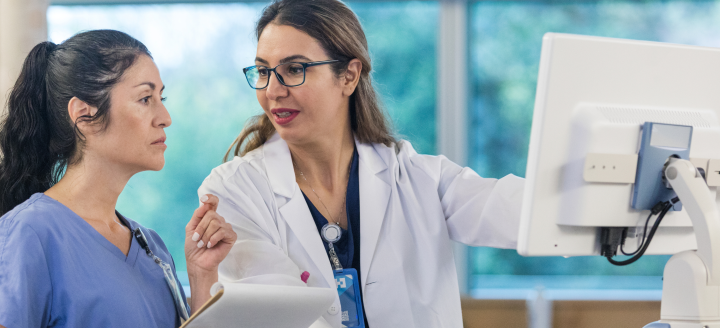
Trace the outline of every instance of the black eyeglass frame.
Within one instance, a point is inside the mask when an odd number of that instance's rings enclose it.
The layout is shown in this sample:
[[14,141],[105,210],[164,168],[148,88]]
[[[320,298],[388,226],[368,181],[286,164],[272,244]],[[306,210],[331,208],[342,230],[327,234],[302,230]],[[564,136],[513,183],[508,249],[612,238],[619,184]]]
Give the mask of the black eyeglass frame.
[[[268,72],[268,77],[266,85],[260,88],[256,88],[252,83],[246,72],[259,67],[265,67],[270,72],[274,72],[279,82],[283,85],[287,87],[294,87],[302,85],[305,81],[306,77],[306,71],[307,67],[322,65],[331,63],[340,62],[340,60],[324,60],[326,61],[306,62],[291,62],[283,63],[278,65],[273,68],[269,68],[265,66],[261,65],[256,65],[244,68],[243,67],[243,72],[250,87],[256,90],[260,90],[265,89],[269,85],[270,77]],[[276,71],[277,67],[284,65],[288,65],[291,64],[300,64],[303,68],[303,80],[298,84],[293,85],[289,85],[284,82],[284,78]]]

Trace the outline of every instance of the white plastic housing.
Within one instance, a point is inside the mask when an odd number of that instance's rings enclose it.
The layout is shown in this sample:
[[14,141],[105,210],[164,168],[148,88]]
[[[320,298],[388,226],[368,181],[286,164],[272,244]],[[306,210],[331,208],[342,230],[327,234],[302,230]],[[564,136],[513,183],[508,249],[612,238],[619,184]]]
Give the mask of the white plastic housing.
[[[632,227],[648,216],[649,211],[638,211],[630,208],[636,168],[627,169],[634,157],[635,166],[641,135],[641,127],[644,122],[653,122],[693,126],[691,157],[720,158],[720,147],[710,147],[714,142],[720,144],[720,124],[716,113],[710,110],[624,107],[584,104],[579,106],[573,111],[571,136],[567,153],[567,163],[564,167],[561,186],[563,206],[559,209],[558,224],[574,226],[603,226],[614,227],[623,226]],[[604,158],[615,158],[620,172],[607,174],[606,182],[601,179],[588,180],[588,161],[598,157],[598,154],[606,154]],[[681,212],[671,211],[663,221],[663,227],[691,227],[692,225],[684,208]],[[617,205],[609,207],[608,203]]]
[[[672,124],[679,116],[688,115],[683,121],[692,119],[714,128],[720,113],[720,49],[628,40],[548,33],[544,36],[526,172],[526,186],[521,217],[518,253],[527,256],[571,256],[600,254],[597,240],[598,226],[619,226],[636,227],[649,213],[630,210],[632,184],[616,185],[601,183],[587,184],[583,179],[583,166],[587,153],[606,154],[637,154],[641,121],[650,120]],[[646,254],[673,254],[696,248],[695,237],[688,218],[681,218],[679,213],[671,213],[658,231]],[[707,138],[694,135],[690,158],[720,159],[720,134],[716,140],[711,132]],[[671,114],[673,122],[662,121],[663,114]],[[691,122],[697,132],[706,128]]]
[[585,160],[584,165],[583,178],[585,182],[618,183],[626,184],[635,182],[638,158],[638,155],[628,154],[623,155],[613,154],[608,154],[588,153]]

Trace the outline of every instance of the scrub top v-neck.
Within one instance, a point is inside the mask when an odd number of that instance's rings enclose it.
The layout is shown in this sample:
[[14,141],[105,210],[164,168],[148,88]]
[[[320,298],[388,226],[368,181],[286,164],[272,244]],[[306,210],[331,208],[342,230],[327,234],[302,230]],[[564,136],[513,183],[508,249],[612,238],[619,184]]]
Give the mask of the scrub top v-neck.
[[[162,270],[142,249],[135,238],[131,238],[131,244],[127,256],[85,221],[64,205],[40,192],[0,218],[0,326],[13,327],[178,327],[180,323],[173,299]],[[140,227],[147,239],[153,253],[172,266],[174,272],[174,263],[165,245],[155,231],[141,226],[134,221],[119,215],[125,226],[132,230]]]
[[[336,250],[337,255],[343,268],[352,268],[360,272],[360,206],[359,183],[359,158],[357,149],[354,150],[346,193],[347,229],[342,229],[342,235],[340,240],[333,244]],[[303,195],[310,211],[319,233],[328,221],[319,211],[315,205],[311,202],[303,192]],[[365,319],[365,327],[369,328],[365,311],[363,302],[363,315]],[[329,250],[328,244],[323,241],[326,253],[326,255]],[[361,285],[360,277],[358,277],[359,282]],[[362,288],[360,290],[362,297]],[[328,262],[330,260],[328,254]]]

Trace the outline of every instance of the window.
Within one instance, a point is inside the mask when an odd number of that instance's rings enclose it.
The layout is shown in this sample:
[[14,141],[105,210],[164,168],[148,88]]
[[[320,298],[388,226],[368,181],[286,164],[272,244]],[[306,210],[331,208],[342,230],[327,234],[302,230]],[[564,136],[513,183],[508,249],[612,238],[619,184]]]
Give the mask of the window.
[[[198,203],[196,189],[212,168],[221,163],[221,158],[248,118],[261,113],[253,91],[246,84],[240,69],[253,63],[255,48],[253,33],[254,24],[266,3],[208,3],[199,4],[51,6],[47,14],[51,39],[59,42],[82,30],[108,28],[124,31],[144,42],[152,52],[166,86],[167,106],[173,118],[173,125],[167,131],[166,167],[160,172],[143,172],[132,178],[120,199],[118,209],[126,215],[159,232],[173,255],[181,272],[185,266],[183,250],[184,226]],[[468,3],[468,68],[469,72],[468,127],[468,164],[482,176],[498,178],[510,173],[524,177],[542,36],[547,31],[647,40],[720,47],[720,3],[708,1],[588,1],[572,2],[528,1],[476,1]],[[373,79],[400,136],[411,141],[418,153],[437,154],[436,107],[437,51],[440,4],[436,1],[358,2],[348,2],[364,26],[373,60]],[[539,283],[551,287],[601,288],[610,279],[622,282],[614,288],[660,289],[660,276],[668,256],[648,256],[628,267],[614,267],[601,257],[557,258],[522,258],[513,250],[475,248],[470,250],[470,288],[533,288]],[[620,274],[626,279],[613,279]]]
[[[166,165],[161,172],[142,172],[131,179],[120,198],[117,207],[121,213],[158,232],[174,257],[178,271],[185,271],[184,228],[198,203],[197,189],[213,168],[221,164],[222,157],[249,117],[262,113],[254,92],[247,84],[241,69],[253,64],[255,55],[254,25],[266,3],[203,4],[51,6],[48,12],[49,35],[52,41],[61,42],[79,31],[95,29],[114,29],[126,32],[143,42],[151,51],[165,84],[166,105],[173,119],[172,126],[167,129]],[[435,153],[435,46],[438,4],[434,2],[408,2],[382,3],[350,3],[365,28],[374,65],[372,74],[381,96],[400,136],[411,141],[418,152]]]
[[[471,80],[470,103],[469,164],[482,176],[501,177],[509,173],[524,177],[542,38],[545,32],[557,32],[667,42],[716,47],[720,46],[720,4],[716,2],[665,1],[661,2],[593,2],[565,3],[504,1],[500,2],[475,2],[470,5],[469,39]],[[625,267],[615,267],[600,257],[582,257],[566,259],[557,257],[523,258],[513,250],[475,248],[470,251],[471,288],[524,287],[533,288],[540,282],[552,287],[605,288],[602,284],[609,280],[603,278],[553,277],[559,275],[584,276],[612,275],[635,276],[660,276],[669,256],[645,256],[635,264]],[[658,277],[640,282],[635,278],[615,279],[612,288],[661,289],[662,280]],[[534,275],[550,276],[543,280]],[[514,279],[507,275],[521,275]]]

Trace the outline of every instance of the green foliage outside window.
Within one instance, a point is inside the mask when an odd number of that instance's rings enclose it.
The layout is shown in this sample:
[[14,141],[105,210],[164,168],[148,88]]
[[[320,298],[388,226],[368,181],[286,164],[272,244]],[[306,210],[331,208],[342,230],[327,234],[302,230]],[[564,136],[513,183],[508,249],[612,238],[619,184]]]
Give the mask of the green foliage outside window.
[[[545,32],[555,32],[667,42],[716,47],[720,47],[720,1],[650,1],[624,2],[616,1],[564,3],[550,2],[489,1],[470,4],[470,38],[469,36],[471,81],[470,136],[470,166],[483,176],[500,177],[510,173],[524,177],[542,38]],[[471,252],[470,274],[563,275],[643,275],[660,276],[669,256],[648,256],[627,267],[614,267],[601,257],[583,257],[566,259],[557,257],[522,258],[513,250],[501,250],[475,247]]]
[[[183,249],[184,227],[198,202],[196,190],[212,168],[220,164],[222,156],[250,116],[262,113],[253,90],[246,85],[241,69],[253,64],[256,43],[253,34],[254,24],[266,3],[239,3],[235,4],[197,4],[102,6],[52,6],[48,13],[50,39],[59,42],[82,30],[109,28],[125,31],[144,42],[152,51],[166,86],[167,105],[174,123],[167,131],[166,167],[161,171],[140,173],[130,181],[119,201],[118,208],[122,213],[159,232],[173,255],[179,271],[185,268]],[[501,177],[509,173],[524,176],[542,35],[546,32],[560,32],[720,47],[720,3],[680,1],[634,2],[552,2],[484,1],[469,4],[469,73],[470,77],[469,122],[469,165],[484,177]],[[373,77],[386,108],[400,136],[411,141],[420,153],[435,154],[436,52],[439,6],[435,1],[409,2],[349,2],[365,28],[373,61]],[[599,257],[563,258],[521,258],[515,251],[477,248],[471,251],[470,273],[476,275],[660,275],[668,256],[649,256],[628,267],[618,269]]]
[[[123,214],[158,232],[173,256],[178,270],[185,271],[184,242],[184,227],[198,204],[197,189],[213,168],[221,164],[222,157],[249,117],[262,113],[254,91],[247,84],[241,68],[253,65],[255,54],[254,25],[266,3],[238,3],[234,4],[113,5],[81,6],[51,6],[48,12],[49,35],[52,41],[61,42],[79,31],[95,29],[114,29],[126,32],[145,43],[152,53],[166,87],[164,95],[169,99],[165,103],[174,121],[167,131],[166,165],[161,172],[142,172],[131,179],[118,201],[117,208]],[[366,31],[374,67],[373,76],[383,101],[399,135],[411,141],[420,153],[435,153],[435,33],[437,26],[437,2],[399,2],[395,3],[349,3],[358,15]]]

